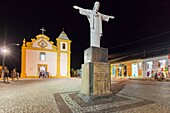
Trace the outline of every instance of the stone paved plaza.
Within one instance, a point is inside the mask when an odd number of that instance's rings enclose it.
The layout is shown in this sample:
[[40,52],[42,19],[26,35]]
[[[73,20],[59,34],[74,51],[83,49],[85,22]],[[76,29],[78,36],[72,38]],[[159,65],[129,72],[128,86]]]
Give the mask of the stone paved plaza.
[[2,81],[0,84],[0,113],[73,113],[131,113],[170,113],[170,82],[150,81],[131,80],[121,79],[114,79],[112,82],[112,96],[109,98],[97,100],[91,103],[86,103],[81,100],[76,94],[80,91],[81,83],[81,79],[77,78],[72,78],[68,79],[23,79],[17,82],[3,83]]

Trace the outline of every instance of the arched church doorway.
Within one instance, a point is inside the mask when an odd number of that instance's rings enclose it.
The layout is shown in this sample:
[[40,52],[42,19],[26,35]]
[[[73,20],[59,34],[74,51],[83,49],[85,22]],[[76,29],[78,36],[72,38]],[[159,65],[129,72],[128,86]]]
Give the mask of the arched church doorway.
[[38,64],[38,72],[47,72],[47,64]]

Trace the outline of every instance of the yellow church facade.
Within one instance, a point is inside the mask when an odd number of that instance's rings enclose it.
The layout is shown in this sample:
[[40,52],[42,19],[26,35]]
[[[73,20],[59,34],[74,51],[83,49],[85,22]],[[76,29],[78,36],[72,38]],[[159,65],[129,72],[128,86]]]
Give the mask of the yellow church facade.
[[50,38],[42,33],[42,34],[37,35],[36,37],[31,39],[31,42],[26,42],[25,38],[23,41],[22,49],[21,66],[21,77],[24,78],[38,78],[41,71],[42,72],[47,72],[50,78],[66,78],[70,77],[70,66],[71,42],[63,30],[57,39],[56,37],[56,44],[55,46],[54,42],[50,41]]

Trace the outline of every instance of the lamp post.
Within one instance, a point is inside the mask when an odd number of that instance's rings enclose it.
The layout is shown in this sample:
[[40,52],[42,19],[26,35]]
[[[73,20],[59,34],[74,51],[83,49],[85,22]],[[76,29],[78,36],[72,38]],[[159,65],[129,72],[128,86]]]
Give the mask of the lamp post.
[[5,57],[7,50],[3,47],[5,47],[5,41],[3,41],[3,46],[1,50],[2,54],[2,71],[4,75],[4,71],[5,61]]
[[[3,41],[3,47],[1,48],[2,58],[2,72],[4,77],[5,67],[5,62],[6,56],[8,53],[9,52],[8,47],[14,45],[19,46],[19,44],[15,43],[13,43],[6,45],[5,41]],[[4,79],[4,78],[3,77],[3,79]]]

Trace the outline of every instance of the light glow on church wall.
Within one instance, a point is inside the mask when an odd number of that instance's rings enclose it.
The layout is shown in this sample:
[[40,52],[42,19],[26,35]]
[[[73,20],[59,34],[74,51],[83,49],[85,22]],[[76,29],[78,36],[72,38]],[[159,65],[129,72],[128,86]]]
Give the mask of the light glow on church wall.
[[68,67],[67,69],[68,63],[67,65],[68,61],[68,55],[65,53],[61,53],[60,56],[60,75],[63,76],[67,76],[68,74]]
[[56,76],[57,70],[57,53],[51,52],[46,52],[46,59],[47,57],[46,62],[48,65],[48,71],[50,76]]
[[45,52],[46,54],[46,59],[43,61],[40,60],[40,52],[41,52],[43,51],[33,50],[26,50],[26,75],[29,76],[38,76],[38,64],[46,64],[47,66],[47,71],[49,72],[50,76],[56,76],[57,70],[56,71],[57,67],[57,53],[55,52]]
[[37,68],[36,64],[38,64],[38,62],[37,62],[39,58],[38,56],[37,58],[38,52],[39,51],[26,50],[26,75],[29,76],[38,76],[37,72]]

